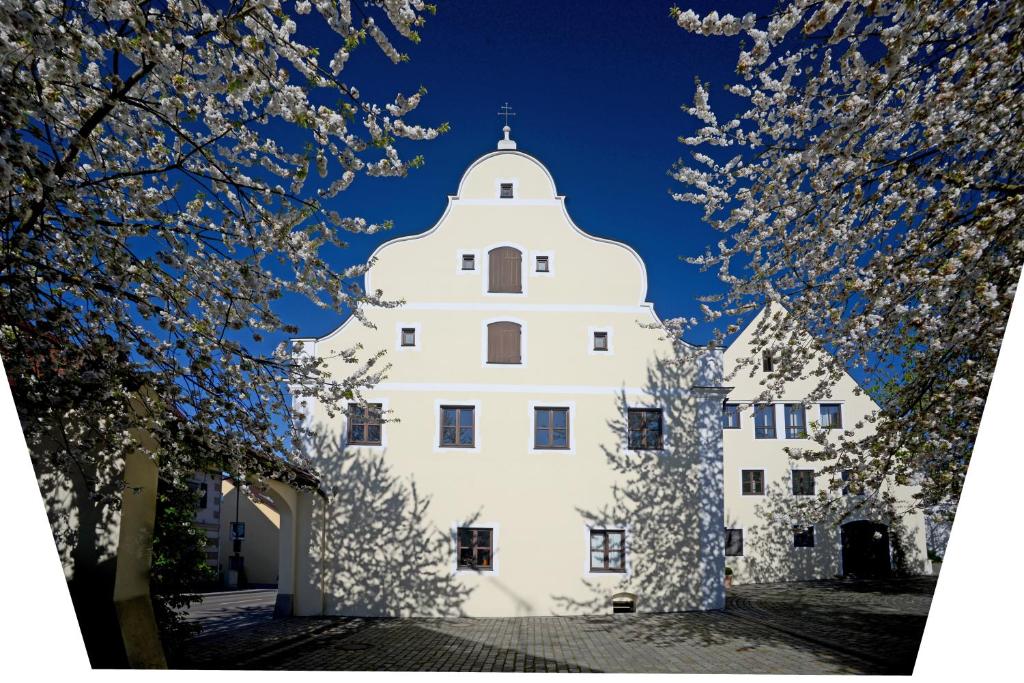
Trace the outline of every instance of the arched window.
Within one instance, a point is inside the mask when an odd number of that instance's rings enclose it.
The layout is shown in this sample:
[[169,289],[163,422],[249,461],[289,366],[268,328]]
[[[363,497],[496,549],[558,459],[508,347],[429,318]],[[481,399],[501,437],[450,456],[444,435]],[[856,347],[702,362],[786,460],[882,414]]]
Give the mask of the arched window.
[[487,362],[499,364],[521,364],[521,328],[519,324],[507,321],[488,323],[487,328]]
[[489,253],[489,281],[488,292],[505,293],[522,293],[521,273],[522,256],[520,251],[512,247],[505,246],[492,249]]

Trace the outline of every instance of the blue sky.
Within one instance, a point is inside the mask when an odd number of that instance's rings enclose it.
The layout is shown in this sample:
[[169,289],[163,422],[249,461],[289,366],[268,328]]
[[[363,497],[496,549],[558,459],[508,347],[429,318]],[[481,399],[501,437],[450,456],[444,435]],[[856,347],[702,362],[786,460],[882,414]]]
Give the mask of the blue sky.
[[[723,101],[720,87],[737,79],[734,70],[740,39],[700,37],[686,33],[669,17],[670,0],[604,3],[441,0],[436,16],[429,16],[419,45],[397,38],[396,45],[411,61],[393,66],[372,43],[361,47],[353,55],[343,75],[371,101],[388,102],[397,91],[412,93],[422,84],[429,92],[409,122],[434,125],[448,121],[452,130],[436,140],[404,146],[405,155],[423,154],[426,164],[404,179],[359,178],[333,206],[345,214],[395,222],[392,231],[354,238],[337,263],[339,267],[365,260],[377,245],[394,237],[426,231],[437,221],[468,164],[493,149],[501,133],[500,105],[507,101],[517,114],[511,122],[520,149],[536,156],[550,169],[576,223],[588,233],[627,242],[641,254],[649,271],[649,297],[662,319],[680,315],[700,317],[696,296],[719,290],[717,278],[679,260],[679,256],[696,255],[721,236],[701,222],[698,210],[672,200],[668,192],[679,187],[667,174],[673,163],[685,150],[676,138],[694,128],[694,122],[681,108],[692,100],[695,76],[713,84],[712,104]],[[303,336],[321,336],[335,328],[342,320],[301,304],[288,312]],[[714,9],[736,13],[771,9],[764,2],[680,3],[701,13]],[[336,43],[325,34],[310,35],[301,21],[298,37],[332,52]],[[704,326],[687,336],[694,343],[709,340],[711,329]]]

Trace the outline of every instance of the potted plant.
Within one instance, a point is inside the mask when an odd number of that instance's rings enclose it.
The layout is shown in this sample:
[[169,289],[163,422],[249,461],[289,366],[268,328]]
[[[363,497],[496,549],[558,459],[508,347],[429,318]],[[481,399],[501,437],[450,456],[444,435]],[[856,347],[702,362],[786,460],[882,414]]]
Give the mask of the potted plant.
[[733,584],[733,568],[726,566],[725,569],[725,584],[724,584],[726,588],[731,588]]

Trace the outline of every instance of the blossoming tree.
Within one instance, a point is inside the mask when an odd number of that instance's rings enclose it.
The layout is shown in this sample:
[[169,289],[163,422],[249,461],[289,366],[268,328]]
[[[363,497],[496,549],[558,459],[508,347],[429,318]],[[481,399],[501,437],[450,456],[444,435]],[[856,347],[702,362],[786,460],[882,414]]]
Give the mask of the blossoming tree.
[[[836,444],[816,432],[827,471],[852,470],[860,484],[876,492],[885,477],[922,483],[921,505],[929,508],[957,501],[1024,258],[1024,5],[1015,1],[788,0],[770,15],[723,16],[672,9],[682,29],[707,36],[745,36],[735,80],[721,96],[739,104],[734,115],[720,117],[710,106],[711,88],[699,82],[690,114],[700,123],[680,141],[692,151],[674,167],[674,177],[686,187],[674,199],[702,206],[705,221],[725,234],[717,246],[691,261],[717,271],[727,291],[704,302],[707,318],[720,321],[719,338],[738,329],[742,318],[764,303],[775,304],[755,333],[754,355],[740,364],[751,367],[764,349],[775,348],[774,370],[765,384],[764,396],[777,395],[787,379],[810,376],[817,382],[809,401],[826,395],[844,368],[859,368],[883,411],[867,419],[873,429],[845,432]],[[820,368],[811,360],[822,346],[835,354]]]
[[[280,314],[289,296],[305,297],[325,309],[356,314],[367,304],[389,305],[379,292],[364,292],[355,281],[367,265],[338,270],[328,261],[329,249],[345,246],[344,233],[372,233],[387,226],[342,213],[333,200],[359,176],[403,176],[421,160],[400,158],[395,140],[430,140],[445,130],[408,122],[423,92],[382,104],[367,101],[343,76],[347,60],[361,44],[373,42],[395,63],[403,59],[388,34],[415,40],[427,6],[420,0],[224,0],[4,0],[0,5],[0,120],[0,192],[4,217],[0,253],[0,346],[29,447],[68,471],[117,458],[138,447],[139,427],[156,439],[162,472],[180,475],[212,464],[235,473],[265,472],[277,462],[299,463],[301,418],[293,413],[288,386],[331,407],[381,376],[380,357],[347,351],[353,374],[329,381],[322,360],[313,361],[270,343],[296,331]],[[311,37],[318,22],[317,42],[336,44],[328,55],[304,41],[296,17]]]

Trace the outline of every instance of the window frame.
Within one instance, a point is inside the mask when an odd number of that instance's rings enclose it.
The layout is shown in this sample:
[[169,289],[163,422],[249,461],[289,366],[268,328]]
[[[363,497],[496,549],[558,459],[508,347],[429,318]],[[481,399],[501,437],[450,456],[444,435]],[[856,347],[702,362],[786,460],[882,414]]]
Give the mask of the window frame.
[[[532,451],[544,450],[571,450],[571,409],[567,406],[537,405],[532,408],[533,419],[532,423],[533,441]],[[554,416],[556,411],[565,414],[565,446],[549,445],[541,445],[538,440],[538,434],[541,430],[538,426],[538,414],[542,412],[548,412],[548,426],[546,430],[550,444],[553,444],[553,437],[556,431],[560,431],[554,425]]]
[[[816,480],[816,473],[814,469],[806,468],[793,468],[791,471],[791,492],[793,496],[815,496],[817,491]],[[797,492],[798,473],[801,474],[800,480],[803,478],[803,473],[810,473],[810,492]]]
[[[776,421],[776,409],[774,403],[760,403],[754,405],[754,415],[753,419],[755,435],[755,439],[769,440],[778,438],[778,431]],[[762,426],[758,424],[758,418],[760,414],[766,414],[771,416],[771,424],[767,426]],[[766,430],[770,427],[771,431],[769,436]]]
[[[535,271],[536,273],[545,274],[550,274],[550,257],[546,255],[537,255],[534,257]],[[543,263],[543,268],[540,267]]]
[[[523,245],[510,242],[501,242],[488,245],[480,250],[481,254],[478,260],[482,263],[481,270],[481,291],[484,297],[525,297],[528,292],[528,282],[531,274],[530,263],[530,253]],[[520,253],[520,270],[519,277],[520,291],[490,291],[491,269],[491,252],[502,247],[512,248]]]
[[763,350],[761,358],[761,366],[762,372],[770,373],[774,372],[774,354],[769,350]]
[[[456,398],[440,396],[434,400],[434,436],[432,449],[434,453],[443,454],[477,454],[481,452],[484,435],[482,429],[482,401],[478,398],[468,398],[464,396]],[[473,408],[474,430],[474,443],[473,447],[459,446],[441,446],[443,424],[441,407],[456,407]]]
[[[763,468],[759,469],[751,468],[744,468],[740,470],[740,488],[742,496],[766,496],[766,484],[765,471]],[[760,491],[751,490],[749,493],[746,486],[747,482],[746,475],[748,473],[760,472]]]
[[[460,270],[464,272],[471,272],[476,270],[476,253],[467,253],[463,252],[461,255],[461,265]],[[466,268],[467,262],[470,267]]]
[[[479,524],[474,526],[467,526],[455,525],[454,530],[455,541],[454,546],[454,556],[455,572],[460,573],[497,573],[496,552],[497,529],[492,526],[486,526]],[[485,566],[474,564],[462,564],[462,531],[472,531],[470,548],[475,560],[479,550],[485,549],[489,553],[490,563]],[[489,543],[486,547],[475,544],[475,534],[481,531],[486,531],[489,535]]]
[[[627,406],[626,417],[626,450],[635,452],[644,451],[659,451],[664,450],[665,436],[665,421],[664,408],[660,406]],[[634,447],[634,442],[632,438],[633,431],[631,417],[633,413],[656,413],[659,415],[659,421],[658,440],[657,445],[653,446],[648,444],[643,445],[639,447]],[[647,420],[644,418],[642,434],[647,434]]]
[[[853,470],[842,470],[840,475],[842,483],[841,491],[841,495],[845,497],[864,497],[864,482],[850,482],[850,475]],[[859,488],[859,491],[852,490],[852,486]]]
[[[594,331],[592,336],[593,340],[593,351],[602,353],[606,353],[609,349],[609,338],[608,331]],[[598,340],[603,340],[603,346],[598,344]]]
[[[793,548],[815,548],[815,529],[814,525],[809,525],[805,527],[793,527]],[[809,544],[806,540],[809,539]]]
[[[807,430],[806,407],[801,403],[783,403],[783,417],[785,436],[786,439],[806,439],[808,436]],[[790,425],[789,418],[791,414],[800,414],[800,424],[796,425]],[[792,409],[798,409],[798,413]]]
[[498,199],[515,199],[515,182],[503,182],[499,181],[498,186]]
[[[485,319],[482,323],[482,367],[525,367],[527,363],[527,326],[525,321],[517,318],[507,317],[500,317],[496,318]],[[501,322],[513,323],[519,326],[520,338],[519,355],[520,359],[519,363],[490,362],[489,357],[489,351],[490,325]]]
[[[422,326],[419,322],[400,322],[396,322],[396,336],[395,345],[396,351],[401,352],[419,351],[421,348],[422,334],[421,330]],[[404,344],[404,332],[407,330],[412,330],[414,343],[411,345]]]
[[[385,446],[383,414],[386,410],[385,403],[366,401],[367,408],[378,407],[378,422],[360,421],[353,419],[352,410],[353,406],[359,408],[363,407],[357,402],[348,401],[346,408],[346,424],[345,428],[346,446],[363,446],[378,447]],[[370,426],[379,426],[379,440],[370,442],[367,438]],[[358,425],[364,428],[364,440],[353,440],[352,435],[353,429]],[[369,415],[365,415],[364,418],[369,419]]]
[[[477,434],[476,421],[476,406],[471,404],[443,404],[438,407],[440,412],[438,416],[439,424],[437,447],[441,449],[456,449],[463,450],[476,448],[476,440]],[[444,420],[444,410],[456,410],[454,430],[455,428],[456,442],[449,444],[444,442],[444,431],[446,427]],[[471,443],[467,445],[459,443],[459,439],[462,429],[466,428],[461,422],[462,411],[470,410],[472,420],[469,428],[471,431]]]
[[[819,426],[823,429],[843,429],[842,403],[819,403]],[[826,407],[830,408],[835,407],[838,420],[837,419],[837,424],[832,424],[826,425],[824,421],[825,409]]]
[[[725,527],[723,534],[723,553],[725,557],[745,557],[745,537],[744,528],[740,527]],[[729,542],[730,538],[730,532],[739,534],[739,553],[729,553],[730,546]]]
[[[740,403],[730,402],[723,402],[722,419],[722,430],[738,430],[742,429],[741,411],[741,407]],[[735,426],[728,426],[725,419],[728,413],[729,413],[728,408],[733,408],[735,415]]]
[[[587,537],[587,574],[628,574],[628,559],[629,555],[627,543],[628,534],[626,527],[589,527]],[[609,567],[610,539],[610,534],[621,534],[620,544],[621,566],[615,568]],[[603,565],[599,567],[593,566],[593,539],[595,535],[603,536],[603,546],[601,550],[603,557]]]
[[[402,347],[409,348],[415,347],[417,343],[416,334],[416,327],[402,327],[400,333],[400,344]],[[406,342],[408,338],[410,341]]]

